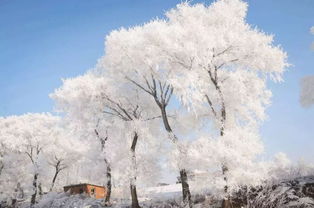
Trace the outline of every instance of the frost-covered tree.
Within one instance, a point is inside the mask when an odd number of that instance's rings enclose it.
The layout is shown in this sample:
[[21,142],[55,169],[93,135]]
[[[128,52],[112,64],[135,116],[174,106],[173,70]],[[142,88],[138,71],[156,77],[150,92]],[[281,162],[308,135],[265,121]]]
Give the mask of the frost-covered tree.
[[73,137],[70,133],[69,130],[60,126],[64,123],[59,123],[60,127],[55,127],[54,132],[54,138],[53,143],[48,146],[43,153],[47,164],[50,170],[52,167],[50,182],[47,186],[49,187],[49,191],[52,191],[55,186],[57,180],[62,172],[63,172],[70,168],[71,166],[76,165],[76,161],[80,159],[80,158],[84,153],[83,146],[78,139]]
[[[256,155],[263,151],[263,146],[257,133],[253,130],[249,128],[245,129],[239,128],[241,129],[226,130],[224,137],[214,137],[208,138],[209,136],[205,134],[199,138],[192,141],[190,145],[190,149],[188,153],[188,162],[190,167],[195,172],[193,181],[194,185],[194,192],[215,192],[215,197],[220,198],[225,196],[225,190],[221,187],[225,187],[227,181],[229,194],[231,195],[241,187],[244,186],[255,186],[260,184],[264,180],[266,175],[264,169],[257,160]],[[221,163],[223,162],[228,165],[229,170],[224,173],[221,170]]]
[[[120,74],[123,78],[151,96],[160,109],[165,128],[169,133],[174,141],[178,140],[167,120],[166,108],[173,92],[185,107],[193,111],[198,115],[208,115],[208,124],[212,123],[218,136],[222,138],[226,137],[226,132],[240,131],[244,128],[250,127],[255,128],[259,121],[265,118],[264,108],[269,104],[270,92],[266,87],[266,80],[269,76],[273,81],[280,81],[284,68],[288,66],[285,53],[280,47],[273,45],[273,37],[247,24],[245,20],[247,9],[247,4],[239,0],[220,0],[208,6],[202,4],[190,5],[186,3],[179,4],[176,8],[166,12],[166,20],[154,20],[144,25],[112,32],[106,39],[106,55],[98,64],[103,65],[113,73]],[[221,169],[225,179],[224,187],[227,199],[229,193],[227,181],[227,172],[231,171],[228,165],[229,161],[222,158],[221,162]],[[183,173],[181,175],[184,200],[189,201],[189,187]],[[180,173],[186,169],[182,168]]]
[[65,119],[72,124],[70,128],[80,129],[81,134],[88,135],[93,135],[91,137],[97,140],[98,146],[100,146],[104,163],[106,167],[106,171],[107,189],[108,191],[105,202],[109,203],[111,194],[111,165],[110,158],[109,160],[106,145],[108,139],[108,135],[100,134],[101,128],[100,124],[104,122],[104,109],[105,101],[102,97],[102,94],[109,86],[105,79],[98,78],[90,72],[85,75],[63,80],[63,85],[52,94],[50,95],[56,102],[56,110],[66,113]]
[[267,183],[271,183],[269,184],[281,182],[287,180],[294,180],[294,179],[299,177],[310,176],[314,174],[314,165],[310,163],[306,163],[301,159],[296,162],[292,162],[285,153],[280,152],[275,155],[273,160],[267,162],[263,165],[267,168],[264,170],[266,170],[265,174],[267,174]]
[[0,176],[1,178],[1,174],[4,168],[4,158],[6,153],[6,149],[4,145],[4,143],[3,145],[1,141],[0,143]]
[[[127,89],[116,81],[107,77],[101,76],[94,71],[73,79],[65,80],[63,86],[55,92],[52,96],[57,102],[57,108],[66,113],[66,119],[75,126],[81,126],[81,132],[91,138],[96,138],[104,158],[104,162],[106,166],[107,187],[109,191],[106,200],[108,203],[111,190],[112,166],[117,167],[119,156],[126,154],[117,155],[116,153],[126,149],[125,142],[130,144],[130,153],[129,157],[131,162],[131,167],[129,172],[130,176],[129,182],[132,201],[132,207],[139,207],[137,196],[136,183],[138,175],[138,170],[136,149],[140,135],[147,140],[151,139],[149,130],[145,130],[145,122],[150,121],[154,117],[149,115],[153,113],[152,108],[144,100],[139,97],[137,91],[132,89]],[[124,138],[124,142],[118,139]],[[123,164],[125,170],[125,164],[119,163]],[[143,131],[147,132],[142,134]]]
[[[25,159],[28,159],[23,155],[22,155],[17,152],[13,151],[5,146],[5,138],[0,137],[1,148],[0,165],[1,170],[0,177],[0,201],[5,202],[9,205],[11,204],[13,207],[17,200],[24,198],[24,191],[26,187],[24,186],[24,182],[30,178],[25,173],[25,169],[27,168]],[[5,118],[0,118],[0,124]]]
[[[151,61],[155,55],[160,55],[155,53],[151,54],[146,54],[146,51],[151,51],[148,47],[151,43],[150,41],[146,41],[145,33],[143,33],[141,26],[127,30],[123,29],[119,31],[114,31],[106,38],[106,56],[99,61],[98,68],[99,70],[108,71],[116,77],[114,78],[123,82],[131,88],[136,86],[141,93],[141,96],[148,96],[147,100],[159,109],[159,114],[158,116],[162,118],[162,125],[168,134],[169,138],[182,158],[186,153],[185,146],[181,144],[181,140],[179,140],[178,135],[175,131],[169,120],[169,113],[167,109],[173,95],[173,88],[168,80],[167,71],[157,70],[158,68],[155,63]],[[184,162],[181,159],[182,162],[178,161],[179,170],[182,189],[183,201],[190,207],[192,206],[190,188],[189,188],[187,171],[184,166]],[[152,27],[152,33],[158,31],[158,27]]]
[[0,179],[0,199],[3,203],[4,200],[8,205],[13,205],[19,200],[24,200],[29,189],[30,184],[29,183],[32,179],[32,178],[28,171],[29,169],[28,162],[28,158],[26,158],[24,154],[21,154],[8,149],[9,152],[5,154],[3,159],[4,167],[1,174]]
[[1,139],[6,147],[10,150],[17,153],[25,155],[31,167],[32,180],[31,203],[31,207],[35,204],[38,191],[41,192],[41,185],[39,182],[40,172],[42,160],[44,158],[41,158],[43,151],[47,148],[53,143],[54,139],[54,130],[56,126],[59,121],[59,118],[46,113],[40,114],[29,114],[31,113],[18,116],[11,116],[1,119],[0,128],[0,135]]

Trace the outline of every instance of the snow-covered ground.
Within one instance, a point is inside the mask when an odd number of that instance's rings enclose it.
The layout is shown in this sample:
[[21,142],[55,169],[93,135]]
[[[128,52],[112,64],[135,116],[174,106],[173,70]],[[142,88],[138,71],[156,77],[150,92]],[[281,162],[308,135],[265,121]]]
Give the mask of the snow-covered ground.
[[170,199],[179,198],[181,195],[181,188],[182,190],[181,184],[172,184],[168,185],[154,187],[151,187],[144,189],[142,193],[143,193],[144,198],[152,199],[161,199],[165,200],[166,199]]
[[[246,207],[251,208],[314,208],[314,176],[307,176],[281,182],[282,183],[271,184],[255,192],[249,196],[250,200],[250,204]],[[144,193],[140,198],[140,203],[143,208],[181,208],[181,184],[171,184],[171,185],[152,187],[145,189],[139,190],[140,193]],[[66,193],[52,193],[45,194],[35,207],[36,208],[103,208],[103,200],[98,200],[81,195],[70,195]],[[210,201],[209,197],[203,197],[203,198],[196,203],[195,202],[194,208],[210,208],[219,207],[220,202],[216,202]],[[112,208],[128,208],[132,202],[129,199],[119,200],[112,198]],[[30,205],[26,204],[19,206],[22,208],[28,208]]]
[[[154,187],[139,189],[138,193],[142,193],[139,199],[142,208],[167,208],[180,208],[182,199],[181,194],[181,184],[169,184],[171,185],[159,186]],[[70,195],[67,193],[58,193],[52,192],[43,196],[43,198],[36,204],[35,208],[97,208],[104,207],[102,200],[98,200],[88,197],[84,195]],[[119,200],[112,197],[112,208],[128,208],[131,203],[130,199]],[[21,205],[21,208],[28,208],[30,204],[25,203]],[[205,207],[199,205],[196,207]]]

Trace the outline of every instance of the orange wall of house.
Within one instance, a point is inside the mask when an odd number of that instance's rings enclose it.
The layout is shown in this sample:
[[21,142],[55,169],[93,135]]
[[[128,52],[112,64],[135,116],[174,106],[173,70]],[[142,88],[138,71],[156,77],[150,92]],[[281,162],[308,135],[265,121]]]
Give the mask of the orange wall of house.
[[[105,198],[106,194],[106,189],[102,187],[93,186],[91,185],[87,185],[88,192],[90,196],[95,198],[98,199]],[[92,191],[90,191],[94,188],[95,189],[95,193],[96,194],[92,195]]]
[[[107,193],[106,188],[102,187],[95,186],[91,185],[80,185],[82,186],[78,186],[64,187],[64,191],[67,192],[69,191],[70,194],[80,194],[82,191],[83,189],[83,192],[91,197],[98,199],[105,198]],[[94,194],[92,194],[92,189],[95,189]]]

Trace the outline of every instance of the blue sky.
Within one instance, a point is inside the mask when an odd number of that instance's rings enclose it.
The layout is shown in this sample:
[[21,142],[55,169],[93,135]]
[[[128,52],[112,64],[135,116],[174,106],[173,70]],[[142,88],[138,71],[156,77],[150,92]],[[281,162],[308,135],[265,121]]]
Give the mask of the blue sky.
[[[0,0],[0,116],[30,112],[44,112],[53,110],[53,103],[47,95],[61,85],[61,78],[76,76],[93,67],[98,59],[104,52],[104,37],[112,30],[123,26],[127,27],[143,23],[155,17],[162,17],[165,11],[174,6],[181,1],[169,0],[95,0],[91,1],[81,0],[56,0],[52,1],[32,0]],[[262,127],[261,131],[266,148],[266,158],[279,151],[285,152],[294,160],[301,157],[306,160],[314,162],[314,107],[304,110],[299,103],[299,79],[306,75],[314,74],[314,51],[310,51],[310,45],[314,40],[314,35],[309,34],[310,27],[314,25],[314,0],[248,0],[249,8],[247,20],[250,24],[257,26],[266,32],[275,35],[275,43],[280,45],[288,52],[289,62],[294,65],[284,74],[284,83],[268,83],[273,93],[272,106],[267,109],[269,117]],[[209,3],[212,1],[193,1],[194,3],[201,2]]]

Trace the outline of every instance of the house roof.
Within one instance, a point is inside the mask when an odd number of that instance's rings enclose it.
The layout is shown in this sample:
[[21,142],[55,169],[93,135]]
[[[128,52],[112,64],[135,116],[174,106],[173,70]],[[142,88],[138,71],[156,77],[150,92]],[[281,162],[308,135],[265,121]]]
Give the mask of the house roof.
[[69,187],[85,186],[90,185],[88,186],[92,186],[104,188],[106,187],[102,186],[86,183],[82,183],[80,184],[76,184],[64,186],[64,188]]

